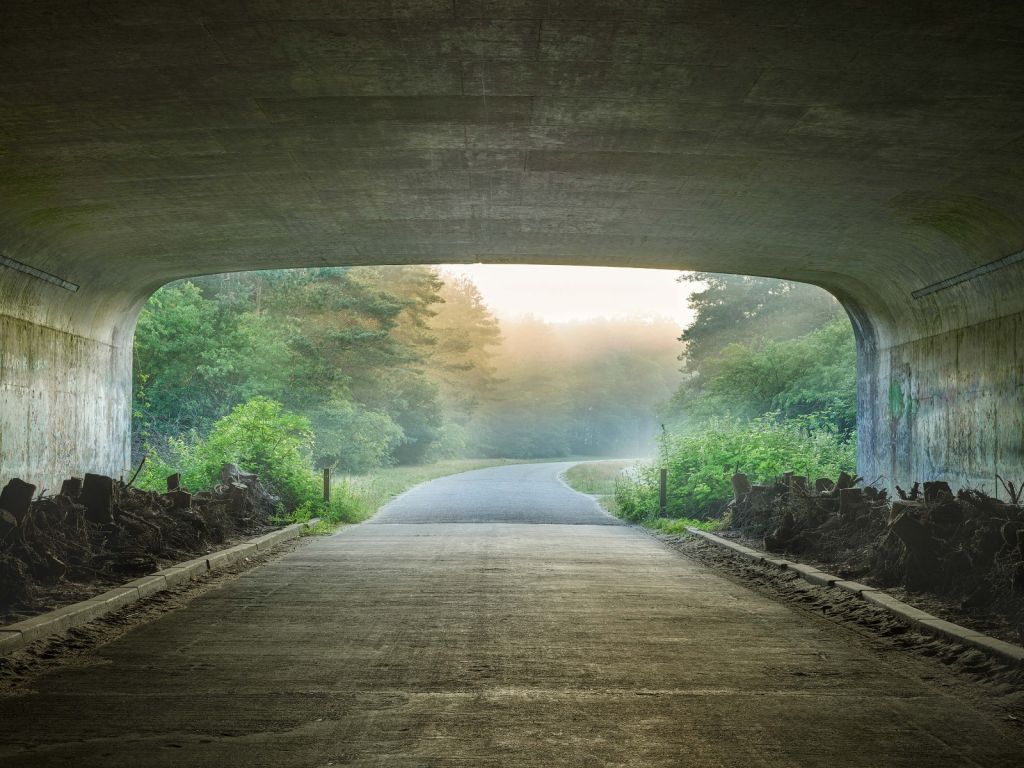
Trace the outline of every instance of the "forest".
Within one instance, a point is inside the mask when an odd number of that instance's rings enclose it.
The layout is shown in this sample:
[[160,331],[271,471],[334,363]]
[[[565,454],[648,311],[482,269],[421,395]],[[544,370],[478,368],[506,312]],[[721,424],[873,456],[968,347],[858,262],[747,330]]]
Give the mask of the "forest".
[[732,495],[730,479],[735,471],[746,473],[753,482],[767,482],[789,470],[816,477],[856,470],[856,346],[851,324],[838,302],[828,293],[813,286],[772,279],[704,273],[686,273],[679,278],[700,288],[688,298],[697,318],[678,338],[682,344],[680,382],[671,398],[660,411],[665,427],[658,438],[658,456],[617,483],[617,511],[628,519],[649,520],[660,515],[657,472],[662,467],[668,471],[668,517],[702,520],[719,516]]
[[[667,321],[598,321],[551,325],[531,316],[499,324],[472,283],[425,267],[401,266],[268,271],[209,276],[171,284],[155,292],[141,313],[135,341],[133,448],[136,460],[148,457],[140,483],[158,487],[164,473],[181,470],[194,488],[212,482],[225,459],[275,474],[283,460],[258,454],[259,444],[286,449],[295,467],[331,468],[341,474],[364,474],[382,466],[423,464],[456,457],[551,458],[569,456],[637,455],[651,452],[658,425],[655,408],[670,397],[678,377],[677,328]],[[267,437],[268,424],[282,433],[280,440]],[[295,500],[310,494],[296,490]]]
[[[851,464],[855,439],[855,348],[849,321],[829,294],[809,286],[758,278],[687,272],[678,279],[693,282],[694,323],[682,330],[670,320],[626,319],[550,323],[532,316],[498,320],[472,282],[425,266],[327,268],[211,275],[171,284],[155,292],[141,313],[135,341],[133,446],[136,462],[148,457],[139,484],[158,488],[166,474],[180,470],[193,488],[211,484],[226,460],[268,475],[288,505],[297,506],[316,498],[316,470],[328,467],[342,475],[362,475],[391,465],[421,465],[456,458],[642,457],[655,455],[675,472],[673,502],[688,515],[705,515],[714,509],[736,464],[755,474],[777,472],[786,463],[845,468]],[[650,515],[651,489],[639,474],[620,493],[626,516]]]

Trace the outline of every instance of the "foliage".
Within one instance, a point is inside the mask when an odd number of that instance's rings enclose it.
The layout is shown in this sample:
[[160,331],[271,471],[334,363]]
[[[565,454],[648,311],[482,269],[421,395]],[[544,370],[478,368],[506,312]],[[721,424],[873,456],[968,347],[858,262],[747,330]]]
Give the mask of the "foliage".
[[[666,321],[599,321],[554,325],[531,318],[499,325],[471,281],[444,277],[428,267],[356,267],[214,275],[168,286],[156,292],[141,314],[136,341],[136,449],[146,445],[153,451],[143,481],[161,485],[165,474],[180,468],[195,488],[215,480],[223,463],[230,460],[266,476],[293,504],[316,503],[319,482],[310,469],[327,465],[343,473],[366,473],[395,463],[412,465],[470,454],[524,459],[576,455],[639,455],[649,452],[659,425],[653,411],[672,396],[663,420],[706,432],[662,437],[662,457],[672,459],[672,502],[704,514],[713,507],[736,463],[753,465],[752,474],[799,467],[810,458],[827,465],[825,447],[843,444],[852,453],[855,403],[853,336],[835,301],[819,290],[785,282],[698,273],[686,278],[704,283],[693,299],[698,319],[683,334],[686,378],[679,385],[675,326]],[[639,475],[621,480],[615,503],[627,515],[649,515],[649,489]],[[356,492],[345,489],[325,515],[339,520],[357,517]],[[583,480],[608,489],[607,477]]]
[[587,462],[577,464],[569,468],[564,474],[564,480],[572,488],[583,493],[595,495],[614,495],[616,480],[620,477],[624,470],[633,465],[632,461],[624,460],[622,461],[609,461]]
[[309,410],[309,419],[316,436],[314,462],[317,467],[328,467],[349,473],[364,473],[392,462],[395,448],[405,440],[405,433],[388,413],[367,410],[359,404],[344,400],[335,400]]
[[395,460],[400,464],[419,464],[425,461],[433,444],[441,438],[444,421],[444,414],[439,398],[438,386],[423,375],[406,370],[394,370],[380,376],[379,385],[382,392],[386,393],[388,400],[387,407],[396,423],[402,428],[404,438],[394,449]]
[[206,439],[194,434],[185,438],[171,438],[169,443],[173,453],[173,463],[158,458],[147,464],[146,470],[137,481],[140,487],[161,490],[172,466],[181,472],[183,484],[192,489],[208,488],[219,482],[221,470],[225,464],[232,463],[256,474],[279,495],[285,508],[292,509],[316,501],[320,492],[318,478],[310,468],[313,434],[308,420],[299,415],[285,411],[281,404],[264,397],[257,397],[236,407],[226,416],[216,422]]
[[[434,270],[424,267],[362,267],[259,272],[209,276],[167,286],[155,293],[142,312],[135,341],[135,446],[137,455],[144,445],[168,459],[176,454],[171,441],[206,439],[215,423],[237,405],[257,396],[269,397],[309,419],[316,439],[315,462],[347,472],[362,472],[394,462],[417,463],[430,456],[457,451],[459,429],[445,429],[449,423],[465,426],[494,375],[487,346],[494,343],[497,325],[470,284],[447,289]],[[450,300],[452,309],[438,313]],[[449,335],[439,344],[439,332]],[[443,437],[447,443],[434,450]]]
[[184,283],[168,286],[155,293],[140,316],[136,333],[134,354],[136,434],[139,439],[161,442],[168,437],[195,431],[206,433],[215,420],[225,415],[231,406],[260,392],[269,396],[279,394],[288,387],[284,373],[288,368],[290,356],[284,336],[287,327],[253,315],[236,316],[228,306],[206,297],[196,285]]
[[701,423],[719,413],[750,420],[768,412],[777,412],[786,418],[815,414],[829,422],[843,435],[850,435],[856,429],[856,348],[850,322],[838,318],[825,326],[802,336],[785,341],[766,340],[745,344],[733,343],[721,350],[717,356],[706,358],[701,373],[700,389],[684,388],[677,392],[675,404],[693,422]]
[[773,413],[750,421],[720,420],[710,422],[697,433],[666,433],[661,437],[658,462],[642,466],[634,473],[621,478],[616,487],[616,499],[622,516],[633,521],[658,517],[659,469],[667,469],[667,512],[670,517],[687,517],[703,519],[719,514],[732,495],[731,477],[736,471],[746,473],[752,482],[767,482],[787,471],[793,471],[813,477],[837,477],[840,471],[852,471],[855,466],[855,442],[851,439],[843,439],[828,424],[812,417],[800,419],[781,420]]
[[702,290],[689,295],[688,303],[696,315],[694,322],[679,336],[685,347],[683,355],[688,370],[699,370],[707,359],[714,357],[729,344],[745,344],[762,339],[781,341],[804,335],[844,315],[841,308],[828,293],[811,285],[757,277],[697,272],[682,274],[678,280],[702,285]]
[[495,353],[502,343],[501,329],[498,321],[486,306],[476,286],[467,278],[446,278],[438,295],[443,303],[437,309],[431,327],[437,338],[437,344],[429,359],[429,370],[432,378],[439,386],[442,399],[458,424],[464,426],[477,408],[491,398],[498,382],[494,360]]
[[719,530],[722,524],[721,520],[701,520],[685,518],[656,518],[644,520],[642,524],[646,527],[668,534],[678,534],[687,533],[686,528],[694,528],[704,531],[712,531]]
[[691,296],[690,304],[698,312],[694,323],[679,337],[684,343],[684,378],[663,413],[665,420],[676,427],[699,428],[706,420],[721,416],[749,419],[774,411],[786,418],[816,414],[845,436],[852,435],[856,424],[856,350],[852,328],[837,302],[823,290],[810,286],[769,279],[696,273],[682,278],[705,283],[705,289]]

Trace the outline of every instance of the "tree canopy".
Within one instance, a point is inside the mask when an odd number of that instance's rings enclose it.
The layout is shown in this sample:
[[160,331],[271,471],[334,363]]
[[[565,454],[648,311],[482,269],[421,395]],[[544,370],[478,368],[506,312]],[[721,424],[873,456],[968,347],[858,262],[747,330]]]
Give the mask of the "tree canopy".
[[135,345],[135,448],[167,455],[173,440],[208,438],[217,423],[237,406],[262,396],[307,420],[312,434],[311,453],[315,464],[358,474],[387,463],[416,463],[456,456],[550,457],[571,455],[634,455],[650,451],[657,426],[655,408],[669,397],[677,381],[675,339],[680,330],[670,322],[604,320],[555,326],[533,318],[499,323],[471,281],[444,275],[428,267],[354,267],[214,275],[172,284],[156,292],[141,314]]
[[763,278],[695,273],[679,278],[703,284],[703,290],[691,295],[690,304],[696,311],[696,321],[680,335],[683,379],[664,412],[665,418],[676,425],[699,425],[719,416],[752,419],[773,412],[785,418],[815,415],[848,437],[856,429],[856,350],[852,327],[838,302],[828,293],[813,286]]

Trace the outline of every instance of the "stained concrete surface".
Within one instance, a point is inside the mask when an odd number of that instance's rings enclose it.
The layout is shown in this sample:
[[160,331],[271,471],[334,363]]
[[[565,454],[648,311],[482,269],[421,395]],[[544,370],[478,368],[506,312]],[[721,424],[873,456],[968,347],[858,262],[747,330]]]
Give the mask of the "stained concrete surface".
[[[632,527],[584,522],[579,497],[553,479],[560,465],[502,467],[435,481],[398,499],[379,519],[313,542],[99,649],[91,662],[39,678],[33,693],[0,699],[0,760],[6,766],[327,766],[1000,766],[1018,765],[1024,734],[1001,722],[979,701],[944,683],[940,670],[903,656],[880,654],[860,638],[828,622],[757,595],[675,552]],[[417,523],[429,509],[446,514],[445,498],[455,487],[486,510],[488,497],[501,502],[500,521]],[[570,512],[543,525],[515,521],[533,510],[515,499],[536,499],[539,488],[551,503],[561,499]]]

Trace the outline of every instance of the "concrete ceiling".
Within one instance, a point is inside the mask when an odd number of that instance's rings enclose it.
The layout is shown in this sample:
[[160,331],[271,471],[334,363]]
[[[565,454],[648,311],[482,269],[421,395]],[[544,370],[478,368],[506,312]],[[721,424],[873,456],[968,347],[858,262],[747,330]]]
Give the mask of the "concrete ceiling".
[[[769,274],[817,282],[879,316],[926,315],[933,307],[911,304],[910,291],[1024,248],[1024,14],[1015,3],[613,0],[468,2],[461,0],[152,0],[4,0],[0,37],[0,244],[3,254],[82,286],[36,318],[56,324],[101,314],[96,297],[112,312],[126,312],[157,285],[178,276],[250,268],[336,264],[474,261],[634,265]],[[0,303],[25,315],[46,290],[4,271]],[[987,288],[995,304],[1020,309],[1020,282],[993,279]]]

